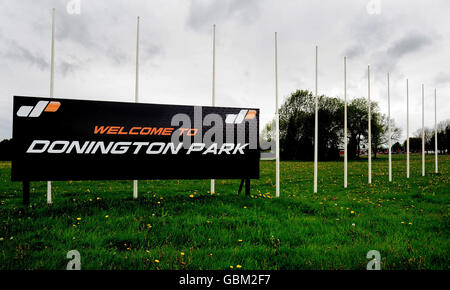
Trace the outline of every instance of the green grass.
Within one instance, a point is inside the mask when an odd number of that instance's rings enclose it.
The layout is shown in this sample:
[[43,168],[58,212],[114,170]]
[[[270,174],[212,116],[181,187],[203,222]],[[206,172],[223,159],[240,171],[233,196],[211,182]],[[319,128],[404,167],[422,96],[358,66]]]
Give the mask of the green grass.
[[132,181],[53,182],[53,206],[46,205],[46,182],[31,183],[31,205],[24,208],[21,204],[21,183],[10,182],[10,162],[0,162],[0,269],[65,269],[67,262],[66,253],[74,248],[80,252],[82,269],[228,269],[232,266],[241,265],[243,269],[365,269],[368,261],[365,256],[369,250],[379,250],[382,258],[382,269],[449,269],[449,228],[450,156],[440,156],[440,174],[434,174],[434,156],[427,156],[427,176],[421,177],[420,155],[413,155],[411,159],[411,178],[406,180],[404,155],[393,155],[393,183],[388,182],[386,156],[373,161],[373,185],[367,185],[367,163],[363,161],[349,162],[349,188],[343,189],[343,162],[323,162],[319,164],[319,193],[314,195],[312,182],[313,162],[281,162],[281,198],[274,198],[274,162],[261,161],[261,179],[252,182],[252,197],[235,195],[240,181],[216,180],[217,195],[209,195],[209,180],[139,181],[140,195],[138,200],[132,200]]

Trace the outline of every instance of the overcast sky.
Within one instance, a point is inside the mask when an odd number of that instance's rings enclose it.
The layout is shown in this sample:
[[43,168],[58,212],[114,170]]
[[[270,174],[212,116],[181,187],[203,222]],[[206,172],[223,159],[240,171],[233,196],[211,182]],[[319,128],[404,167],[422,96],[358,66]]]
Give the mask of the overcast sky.
[[314,89],[314,57],[315,45],[319,45],[319,93],[343,98],[343,56],[348,56],[348,98],[367,97],[367,63],[372,67],[372,98],[379,103],[382,112],[387,113],[387,97],[386,72],[391,73],[391,113],[397,125],[406,131],[406,78],[410,79],[410,119],[411,133],[421,127],[421,84],[425,83],[425,126],[434,126],[434,87],[438,94],[438,121],[450,118],[450,18],[450,0],[417,1],[353,0],[307,1],[281,0],[179,0],[143,1],[79,0],[81,10],[67,9],[68,0],[1,0],[0,5],[0,139],[12,137],[12,95],[49,96],[51,25],[51,8],[56,8],[55,77],[55,97],[99,100],[134,101],[135,71],[136,16],[141,16],[140,102],[195,105],[211,105],[212,78],[212,25],[216,23],[216,106],[260,107],[262,125],[272,118],[275,110],[274,51],[274,32],[278,31],[279,93],[281,101],[296,89]]

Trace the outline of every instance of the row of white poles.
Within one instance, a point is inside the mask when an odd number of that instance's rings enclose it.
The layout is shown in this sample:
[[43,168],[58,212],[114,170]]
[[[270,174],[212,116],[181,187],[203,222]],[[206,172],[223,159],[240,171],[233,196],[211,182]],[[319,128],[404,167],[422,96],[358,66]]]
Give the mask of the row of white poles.
[[[344,57],[344,102],[345,106],[344,113],[344,158],[344,187],[347,188],[347,169],[347,104],[346,61],[346,57]],[[390,74],[387,72],[387,85],[388,107],[388,158],[389,170],[388,168],[389,181],[392,181],[392,135],[390,107]],[[368,67],[368,183],[370,184],[372,180],[371,161],[371,122],[370,89],[370,64]],[[406,145],[407,159],[407,169],[406,174],[408,179],[410,176],[410,160],[409,156],[410,152],[409,147],[409,84],[407,78],[406,83],[406,92],[407,100],[406,104],[407,110],[407,133],[406,131],[407,139]],[[424,122],[424,86],[422,83],[422,176],[425,176],[425,145]],[[436,89],[435,90],[435,146],[435,173],[438,173],[438,161],[437,120]]]
[[[279,150],[279,124],[278,91],[277,46],[277,34],[275,31],[275,101],[276,105],[275,118],[276,162],[276,196],[279,197],[280,193],[280,186],[279,181],[280,177],[279,161],[280,163]],[[314,109],[315,113],[314,142],[314,193],[317,193],[318,163],[318,72],[318,48],[316,45],[315,50],[315,89],[314,93],[315,100]],[[344,188],[348,187],[348,154],[347,149],[348,145],[347,124],[347,58],[344,56]],[[372,114],[371,109],[370,64],[367,68],[368,84],[368,184],[372,183],[372,153],[371,119]],[[390,107],[390,74],[387,72],[387,87],[388,109],[388,159],[389,166],[388,173],[390,183],[392,180],[392,133]],[[407,126],[406,134],[407,168],[406,174],[408,179],[410,176],[409,124],[409,85],[407,78],[406,83],[406,88]],[[424,86],[422,83],[422,176],[425,176],[425,147],[424,124]],[[434,92],[435,102],[435,173],[438,173],[438,162],[437,119],[436,88]]]
[[[279,131],[279,110],[278,87],[278,68],[277,45],[277,32],[275,32],[275,115],[276,167],[276,197],[280,197],[280,160]],[[314,142],[314,193],[317,193],[318,165],[318,48],[316,45],[315,50],[315,119]],[[344,114],[344,186],[346,188],[348,184],[347,122],[347,60],[344,56],[344,101],[345,105]],[[368,67],[368,166],[368,183],[370,184],[372,179],[371,164],[371,117],[370,94],[370,64]],[[54,55],[55,19],[55,10],[53,7],[52,12],[52,21],[50,87],[50,98],[53,98],[54,84]],[[140,25],[140,18],[138,15],[137,22],[136,57],[135,103],[138,103],[139,91],[139,57]],[[390,97],[390,93],[389,72],[387,76],[388,86],[388,115],[389,157],[389,181],[392,181],[391,136]],[[212,80],[212,106],[215,106],[215,56],[216,34],[216,26],[214,23],[213,28],[213,57]],[[422,83],[422,175],[425,176],[425,154],[424,131],[424,87]],[[406,80],[407,102],[407,178],[410,174],[409,155],[409,95],[408,80]],[[435,90],[435,172],[438,173],[437,131],[436,100],[436,88]],[[47,203],[52,204],[52,194],[51,181],[47,181]],[[138,196],[138,181],[133,179],[133,197],[135,200]],[[211,194],[215,194],[215,180],[211,178]]]

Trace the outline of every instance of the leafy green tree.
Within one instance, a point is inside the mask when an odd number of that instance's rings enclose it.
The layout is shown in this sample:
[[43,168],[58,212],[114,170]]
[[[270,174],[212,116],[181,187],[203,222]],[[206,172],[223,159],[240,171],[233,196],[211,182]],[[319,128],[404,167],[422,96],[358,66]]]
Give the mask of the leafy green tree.
[[[280,108],[280,154],[282,159],[289,160],[312,160],[314,149],[314,115],[315,99],[312,93],[306,90],[297,90],[291,94]],[[319,96],[318,101],[319,126],[318,139],[319,160],[339,160],[339,148],[343,147],[344,105],[342,99],[323,96]],[[358,158],[363,144],[367,145],[368,117],[367,98],[355,98],[348,106],[348,139],[349,159]],[[387,132],[387,120],[385,116],[379,113],[379,109],[376,103],[372,101],[371,105],[372,115],[372,143],[374,155],[376,158],[376,148],[386,144],[388,139]],[[273,123],[268,123],[262,131],[263,139],[270,140],[273,136]],[[400,136],[400,131],[392,121],[394,136]]]
[[[282,158],[288,160],[312,160],[314,147],[314,115],[315,99],[310,91],[298,90],[292,94],[280,108],[280,153]],[[320,120],[318,133],[319,157],[320,160],[337,160],[339,157],[339,145],[341,142],[343,118],[343,102],[337,98],[329,98],[321,95],[318,100],[318,111]]]

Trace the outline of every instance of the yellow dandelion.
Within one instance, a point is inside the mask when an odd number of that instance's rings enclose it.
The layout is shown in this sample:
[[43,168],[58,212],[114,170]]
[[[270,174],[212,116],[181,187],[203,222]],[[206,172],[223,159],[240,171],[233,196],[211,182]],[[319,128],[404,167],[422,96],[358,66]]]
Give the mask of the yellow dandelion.
[[99,200],[102,198],[98,197],[95,199]]
[[240,243],[244,241],[241,239],[238,240],[239,244]]
[[190,198],[194,198],[194,195],[192,194],[189,195]]
[[233,269],[234,268],[231,264],[230,267],[230,269]]
[[401,224],[404,224],[404,221],[401,221]]
[[180,255],[183,256],[186,254],[183,252],[181,252]]
[[105,215],[106,220],[108,217],[109,219],[109,215]]
[[147,228],[151,228],[153,226],[151,224],[147,224]]
[[150,250],[146,250],[146,253],[150,254]]
[[158,263],[161,262],[157,259],[154,260],[155,263]]
[[352,210],[351,213],[352,214],[354,214],[356,212]]
[[248,207],[246,206],[242,207],[245,209]]
[[240,265],[236,265],[236,269],[237,268],[239,269],[243,267]]
[[77,218],[76,219],[76,220],[81,221],[81,218],[79,217]]
[[412,225],[412,222],[407,223],[410,225]]

